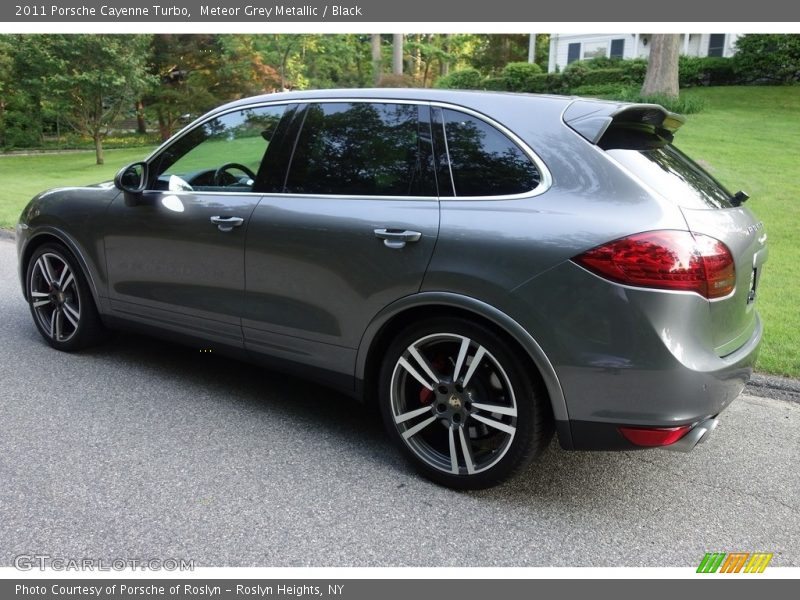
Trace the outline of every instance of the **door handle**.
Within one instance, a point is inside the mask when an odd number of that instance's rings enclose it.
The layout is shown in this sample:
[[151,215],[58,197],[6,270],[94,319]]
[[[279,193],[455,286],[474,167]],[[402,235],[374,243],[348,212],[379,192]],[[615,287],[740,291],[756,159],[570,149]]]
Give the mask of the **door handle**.
[[375,229],[374,233],[377,238],[383,240],[386,247],[393,249],[401,249],[405,247],[406,243],[415,242],[419,241],[422,234],[416,231],[392,229]]
[[223,232],[230,232],[234,227],[238,227],[242,225],[245,219],[238,217],[232,217],[213,216],[209,218],[213,224],[217,225],[218,229]]

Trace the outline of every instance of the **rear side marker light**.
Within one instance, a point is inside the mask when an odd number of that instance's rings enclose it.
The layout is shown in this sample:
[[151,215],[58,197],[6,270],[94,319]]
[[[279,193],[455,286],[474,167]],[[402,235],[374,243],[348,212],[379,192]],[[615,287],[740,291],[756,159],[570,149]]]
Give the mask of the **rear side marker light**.
[[664,428],[647,428],[625,427],[618,427],[619,431],[625,439],[635,445],[645,447],[657,447],[670,445],[678,441],[691,430],[692,425],[684,425],[684,426]]
[[708,299],[721,298],[731,293],[735,286],[735,271],[734,260],[728,247],[717,239],[701,234],[675,230],[665,230],[640,233],[613,241],[590,250],[574,258],[575,262],[602,277],[616,282],[634,286],[670,290],[694,292]]

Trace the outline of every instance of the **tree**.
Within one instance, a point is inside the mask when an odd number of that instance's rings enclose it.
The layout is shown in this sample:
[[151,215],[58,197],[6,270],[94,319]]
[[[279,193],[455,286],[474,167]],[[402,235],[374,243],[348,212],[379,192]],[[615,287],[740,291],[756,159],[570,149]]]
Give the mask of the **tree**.
[[394,75],[403,75],[403,63],[404,45],[403,34],[393,34],[393,52],[392,69]]
[[57,70],[48,77],[48,90],[60,106],[67,124],[79,134],[90,137],[94,142],[97,164],[104,164],[102,141],[117,120],[123,107],[133,107],[141,91],[146,88],[149,81],[145,66],[148,38],[144,36],[133,36],[81,34],[43,36],[40,40],[53,60]]
[[680,38],[679,34],[652,34],[650,42],[651,46],[646,74],[641,93],[644,96],[662,95],[672,98],[677,98],[679,93],[679,58]]
[[382,42],[380,34],[371,34],[371,57],[372,61],[373,83],[375,85],[379,85],[382,73]]

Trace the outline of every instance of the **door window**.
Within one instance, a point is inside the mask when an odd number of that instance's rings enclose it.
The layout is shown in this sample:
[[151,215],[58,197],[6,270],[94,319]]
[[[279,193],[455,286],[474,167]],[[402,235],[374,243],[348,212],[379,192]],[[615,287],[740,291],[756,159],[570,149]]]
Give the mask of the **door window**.
[[197,126],[168,147],[153,163],[155,189],[177,192],[181,191],[210,192],[253,192],[257,186],[256,182],[266,176],[261,167],[265,154],[287,108],[283,105],[245,109],[218,116]]
[[420,107],[414,104],[350,102],[313,103],[308,106],[292,159],[284,191],[288,193],[357,196],[435,196],[436,192],[431,165],[432,152],[429,123],[423,124],[419,117]]

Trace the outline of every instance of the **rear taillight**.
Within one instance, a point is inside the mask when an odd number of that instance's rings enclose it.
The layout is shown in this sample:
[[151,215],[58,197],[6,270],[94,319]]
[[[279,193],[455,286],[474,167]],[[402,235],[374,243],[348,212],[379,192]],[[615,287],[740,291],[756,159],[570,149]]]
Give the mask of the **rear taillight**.
[[735,270],[733,258],[727,246],[720,241],[708,236],[684,231],[665,230],[640,233],[602,245],[577,256],[573,260],[596,274],[613,281],[633,286],[695,292],[708,299],[720,298],[731,293],[735,285]]

